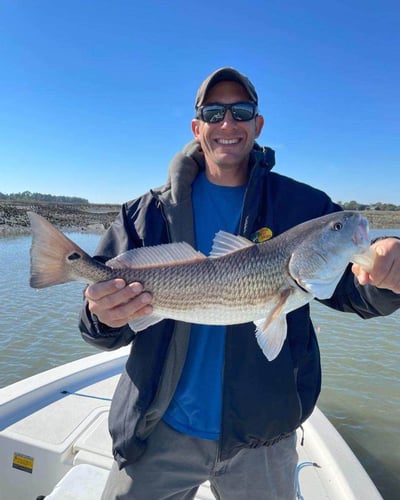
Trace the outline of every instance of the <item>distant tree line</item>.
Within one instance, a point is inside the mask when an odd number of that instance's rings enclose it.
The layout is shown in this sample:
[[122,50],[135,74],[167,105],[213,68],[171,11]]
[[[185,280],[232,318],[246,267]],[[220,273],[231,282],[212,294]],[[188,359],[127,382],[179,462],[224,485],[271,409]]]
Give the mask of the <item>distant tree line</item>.
[[23,191],[25,192],[18,193],[4,194],[0,192],[0,200],[9,201],[32,202],[47,202],[58,203],[81,204],[89,204],[88,200],[83,198],[67,196],[60,196],[47,194],[37,193],[33,193],[29,191]]
[[348,210],[354,210],[361,211],[366,210],[389,211],[400,211],[400,206],[389,203],[383,203],[379,202],[372,204],[361,204],[354,200],[349,202],[343,202],[339,201],[338,203],[343,209]]
[[[29,191],[23,191],[25,192],[18,193],[4,194],[0,192],[0,201],[10,201],[33,202],[49,202],[58,203],[81,204],[89,204],[89,200],[80,197],[62,196],[38,193],[33,193]],[[383,203],[379,202],[372,204],[363,204],[353,200],[352,201],[346,202],[339,201],[337,202],[344,210],[353,210],[362,211],[366,210],[389,211],[400,211],[400,205],[396,205],[389,203]]]

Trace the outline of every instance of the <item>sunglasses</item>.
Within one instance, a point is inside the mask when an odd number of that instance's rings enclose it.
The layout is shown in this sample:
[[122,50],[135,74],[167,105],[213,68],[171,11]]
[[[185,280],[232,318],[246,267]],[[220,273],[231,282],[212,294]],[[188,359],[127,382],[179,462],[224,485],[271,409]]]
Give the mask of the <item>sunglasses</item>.
[[227,110],[230,110],[235,121],[250,121],[257,115],[257,104],[250,102],[236,102],[238,103],[226,104],[221,104],[217,103],[213,104],[209,104],[199,107],[196,112],[196,118],[208,123],[216,123],[221,122],[224,118]]

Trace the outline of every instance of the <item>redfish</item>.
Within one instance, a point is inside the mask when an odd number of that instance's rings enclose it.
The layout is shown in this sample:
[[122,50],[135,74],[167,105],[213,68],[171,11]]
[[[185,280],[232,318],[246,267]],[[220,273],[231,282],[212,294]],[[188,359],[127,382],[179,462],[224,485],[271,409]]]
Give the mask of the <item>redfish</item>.
[[127,284],[138,280],[153,297],[153,313],[129,323],[134,331],[140,331],[166,318],[192,323],[224,325],[254,322],[257,341],[268,360],[274,360],[279,353],[286,338],[286,314],[310,302],[313,298],[324,299],[331,297],[348,264],[353,261],[367,268],[372,266],[373,260],[367,220],[357,212],[343,211],[320,217],[301,224],[265,242],[256,244],[243,237],[221,232],[216,234],[210,255],[206,256],[184,242],[134,249],[121,254],[103,264],[91,257],[45,219],[29,211],[32,233],[30,285],[36,289],[78,280],[90,283],[123,277]]

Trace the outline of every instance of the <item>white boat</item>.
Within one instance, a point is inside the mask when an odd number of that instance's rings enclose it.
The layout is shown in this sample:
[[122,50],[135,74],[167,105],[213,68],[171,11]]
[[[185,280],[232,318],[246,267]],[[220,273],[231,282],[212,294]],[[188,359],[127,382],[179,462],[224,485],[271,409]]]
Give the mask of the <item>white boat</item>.
[[[128,347],[117,351],[100,353],[60,366],[11,385],[0,390],[0,500],[34,500],[44,497],[48,500],[99,500],[112,462],[111,441],[108,433],[107,422],[109,407],[116,384],[128,356]],[[311,500],[333,499],[338,500],[383,499],[374,484],[351,450],[320,410],[316,409],[304,425],[304,446],[300,444],[302,433],[299,429],[298,449],[299,459],[296,481],[298,489],[298,499]],[[196,499],[209,500],[214,499],[208,484],[204,483],[199,489]]]

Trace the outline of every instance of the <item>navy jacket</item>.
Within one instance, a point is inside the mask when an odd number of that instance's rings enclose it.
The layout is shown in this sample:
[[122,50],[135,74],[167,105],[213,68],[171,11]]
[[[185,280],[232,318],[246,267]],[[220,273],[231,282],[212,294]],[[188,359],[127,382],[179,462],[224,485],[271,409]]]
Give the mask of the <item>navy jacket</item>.
[[[287,315],[288,334],[281,353],[272,363],[266,359],[256,341],[253,323],[228,326],[226,335],[220,456],[221,460],[231,457],[244,447],[255,447],[272,444],[293,431],[310,415],[316,403],[321,388],[320,356],[317,342],[307,305]],[[104,326],[84,306],[79,327],[84,339],[102,349],[114,349],[132,343],[132,349],[112,402],[109,420],[115,458],[121,467],[138,459],[144,450],[147,438],[163,415],[174,393],[185,359],[190,333],[190,324],[165,320],[136,335],[128,326],[117,329]],[[104,236],[97,250],[97,258],[103,261],[131,248],[175,241],[186,241],[194,246],[191,194],[191,185],[199,170],[204,168],[204,158],[196,143],[191,143],[171,161],[168,181],[165,185],[123,205],[117,219]],[[244,200],[239,233],[248,238],[260,228],[269,227],[275,236],[302,222],[340,209],[325,193],[271,171],[274,164],[273,150],[255,145],[250,157],[250,176]],[[335,309],[356,313],[364,318],[389,314],[400,306],[400,296],[371,286],[360,287],[348,268],[332,298],[324,302]]]

